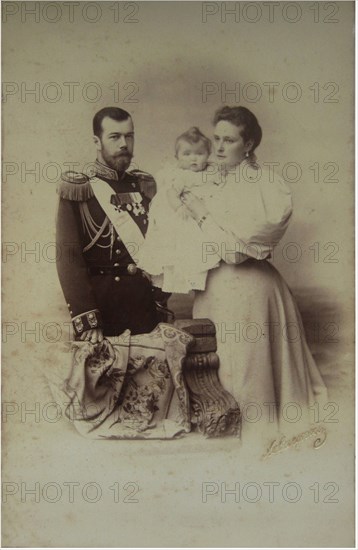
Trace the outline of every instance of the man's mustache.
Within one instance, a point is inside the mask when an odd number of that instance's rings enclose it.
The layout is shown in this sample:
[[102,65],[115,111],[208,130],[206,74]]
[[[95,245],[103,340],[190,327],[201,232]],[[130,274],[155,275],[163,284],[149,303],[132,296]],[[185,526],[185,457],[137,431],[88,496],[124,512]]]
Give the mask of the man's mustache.
[[119,153],[113,156],[116,158],[120,158],[123,157],[130,158],[133,156],[128,152],[121,152],[123,153]]

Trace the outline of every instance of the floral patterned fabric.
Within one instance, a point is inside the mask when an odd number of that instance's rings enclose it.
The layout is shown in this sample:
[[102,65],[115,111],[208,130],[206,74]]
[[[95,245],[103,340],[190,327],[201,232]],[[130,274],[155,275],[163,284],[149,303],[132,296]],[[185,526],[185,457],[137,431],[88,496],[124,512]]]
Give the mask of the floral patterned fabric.
[[[105,339],[102,345],[95,346],[90,343],[78,341],[71,343],[71,369],[67,379],[59,383],[50,382],[52,393],[66,403],[65,414],[81,434],[87,437],[100,439],[149,438],[171,438],[191,431],[189,398],[182,372],[182,364],[193,337],[182,331],[164,323],[158,325],[151,333],[131,336],[130,331],[126,331],[119,337]],[[169,419],[168,412],[174,396],[178,404],[175,418]]]

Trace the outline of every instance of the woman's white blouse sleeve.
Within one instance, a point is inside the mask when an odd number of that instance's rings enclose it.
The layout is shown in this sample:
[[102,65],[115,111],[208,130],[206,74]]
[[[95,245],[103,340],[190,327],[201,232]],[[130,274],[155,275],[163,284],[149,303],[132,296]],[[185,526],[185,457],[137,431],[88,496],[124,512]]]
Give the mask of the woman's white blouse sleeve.
[[202,225],[202,229],[211,245],[226,263],[239,263],[243,261],[249,256],[258,259],[264,259],[269,257],[287,229],[292,212],[292,200],[290,190],[285,182],[277,176],[271,179],[268,171],[263,170],[250,180],[229,182],[221,192],[216,195],[216,201],[207,202],[209,214]]

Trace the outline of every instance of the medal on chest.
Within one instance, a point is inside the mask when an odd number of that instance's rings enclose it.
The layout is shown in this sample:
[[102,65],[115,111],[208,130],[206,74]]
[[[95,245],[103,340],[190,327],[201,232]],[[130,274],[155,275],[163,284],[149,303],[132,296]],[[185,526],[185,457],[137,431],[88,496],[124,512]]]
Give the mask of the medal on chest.
[[130,192],[128,193],[116,193],[111,196],[111,204],[113,204],[118,211],[127,211],[131,213],[137,217],[146,214],[146,211],[142,203],[143,199],[141,193],[137,192]]

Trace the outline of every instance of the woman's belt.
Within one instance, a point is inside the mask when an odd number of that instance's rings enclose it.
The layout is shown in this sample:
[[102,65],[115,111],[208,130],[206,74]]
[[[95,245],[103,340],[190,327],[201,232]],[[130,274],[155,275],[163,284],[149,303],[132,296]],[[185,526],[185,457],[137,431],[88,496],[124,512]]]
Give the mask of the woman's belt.
[[101,266],[88,266],[87,270],[90,275],[107,275],[114,276],[119,275],[124,276],[126,275],[131,276],[142,273],[144,272],[133,263],[125,265]]

